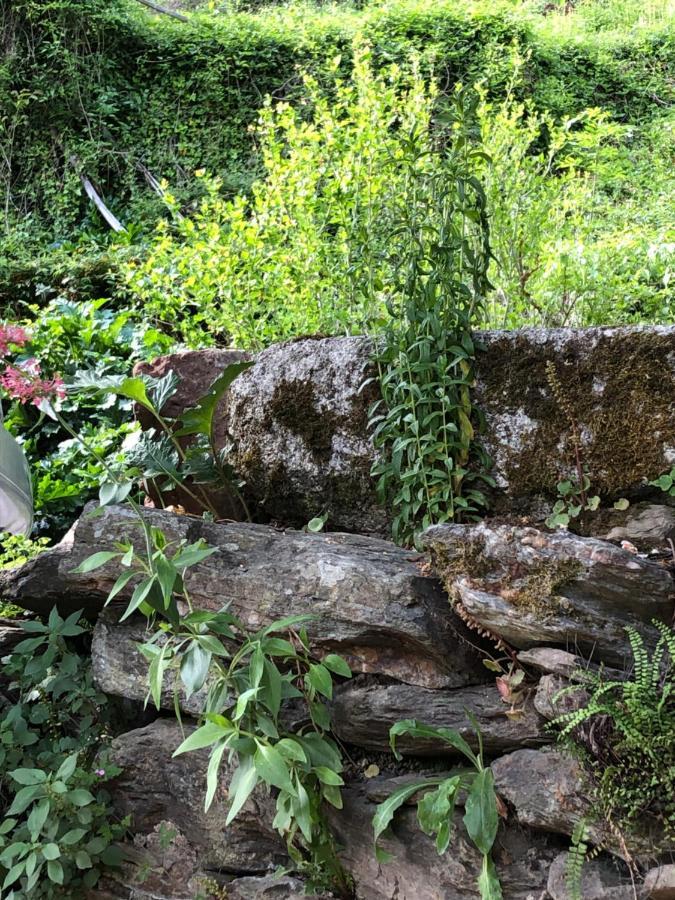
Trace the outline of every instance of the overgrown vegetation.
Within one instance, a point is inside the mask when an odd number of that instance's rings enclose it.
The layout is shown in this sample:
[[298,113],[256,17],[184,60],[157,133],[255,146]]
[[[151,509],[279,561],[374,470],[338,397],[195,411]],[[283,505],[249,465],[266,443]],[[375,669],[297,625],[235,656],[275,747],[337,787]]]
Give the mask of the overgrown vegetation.
[[95,885],[104,867],[118,865],[122,856],[113,844],[125,834],[125,823],[114,821],[104,782],[120,772],[107,762],[102,752],[109,734],[110,713],[106,697],[94,687],[86,648],[87,628],[79,623],[79,611],[64,619],[54,609],[45,624],[31,619],[20,625],[27,634],[4,663],[3,674],[10,680],[8,697],[4,699],[0,722],[0,785],[4,814],[0,827],[0,870],[2,874],[2,896],[10,900],[64,896],[64,885],[71,897]]
[[[673,742],[675,731],[675,634],[670,627],[660,622],[654,622],[660,633],[659,641],[651,653],[638,632],[632,628],[626,628],[633,656],[633,666],[624,680],[615,680],[589,670],[578,673],[579,683],[588,696],[578,709],[563,714],[555,722],[561,740],[580,757],[586,768],[599,815],[626,833],[643,831],[658,846],[671,847],[675,834],[675,749]],[[580,687],[577,683],[565,692],[579,692]]]

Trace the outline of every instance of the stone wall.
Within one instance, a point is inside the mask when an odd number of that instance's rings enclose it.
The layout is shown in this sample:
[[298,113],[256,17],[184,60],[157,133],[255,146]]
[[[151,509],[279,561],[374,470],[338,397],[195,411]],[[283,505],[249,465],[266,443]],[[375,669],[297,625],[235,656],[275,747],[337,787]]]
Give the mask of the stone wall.
[[[289,614],[311,613],[310,637],[316,657],[335,651],[347,659],[356,677],[337,686],[331,705],[333,729],[347,751],[348,778],[342,811],[330,810],[331,823],[359,900],[462,900],[475,897],[479,858],[463,829],[461,808],[456,812],[453,845],[442,857],[418,827],[413,806],[403,807],[385,844],[394,861],[380,865],[374,857],[371,822],[377,803],[421,772],[444,772],[457,764],[446,744],[401,740],[402,763],[388,754],[388,728],[403,717],[455,728],[475,746],[476,738],[465,711],[476,717],[505,812],[493,854],[507,900],[570,900],[563,873],[572,830],[582,817],[589,817],[591,842],[603,850],[584,870],[583,900],[628,900],[635,897],[624,861],[627,853],[648,865],[667,861],[674,848],[653,859],[658,837],[626,844],[592,814],[588,785],[578,762],[557,748],[547,724],[562,709],[557,694],[580,666],[607,665],[620,678],[630,658],[624,628],[630,624],[650,646],[656,641],[655,621],[672,623],[675,603],[667,542],[675,523],[672,508],[645,492],[645,482],[671,465],[675,448],[675,328],[539,332],[484,335],[477,392],[486,420],[484,440],[496,464],[498,517],[475,525],[440,525],[425,533],[426,554],[400,549],[384,538],[388,519],[375,500],[369,476],[373,453],[365,425],[374,387],[361,388],[369,372],[370,342],[361,338],[304,340],[266,350],[235,383],[219,412],[219,442],[232,446],[236,468],[245,476],[260,524],[229,522],[210,524],[193,516],[146,510],[143,514],[172,540],[206,540],[217,552],[189,571],[188,586],[194,607],[215,610],[225,603],[253,629]],[[136,647],[146,628],[141,617],[118,622],[128,596],[100,611],[118,572],[110,564],[88,574],[74,574],[79,561],[132,534],[132,518],[126,509],[110,507],[94,518],[85,513],[61,544],[14,572],[0,573],[0,597],[43,614],[56,602],[64,611],[84,607],[96,622],[92,653],[96,682],[106,693],[123,698],[137,714],[136,727],[115,737],[111,754],[123,772],[110,786],[116,810],[132,816],[135,835],[124,870],[91,894],[98,900],[192,900],[201,894],[243,900],[296,900],[304,887],[293,873],[274,879],[274,868],[287,864],[283,844],[272,828],[274,799],[257,789],[238,818],[226,829],[228,766],[210,812],[204,813],[205,753],[171,756],[182,737],[168,684],[160,715],[143,710],[147,666]],[[550,360],[576,414],[596,486],[606,498],[629,494],[643,499],[626,512],[598,518],[594,537],[551,532],[538,522],[569,457],[569,425],[551,393],[544,368]],[[212,351],[163,359],[154,370],[186,373],[182,404],[198,397],[232,356]],[[517,698],[503,698],[483,660],[500,640],[518,660],[526,678]],[[665,899],[674,874],[664,864],[649,875],[642,895]],[[333,528],[323,535],[291,530],[327,508]],[[186,729],[194,728],[204,697],[178,695]]]

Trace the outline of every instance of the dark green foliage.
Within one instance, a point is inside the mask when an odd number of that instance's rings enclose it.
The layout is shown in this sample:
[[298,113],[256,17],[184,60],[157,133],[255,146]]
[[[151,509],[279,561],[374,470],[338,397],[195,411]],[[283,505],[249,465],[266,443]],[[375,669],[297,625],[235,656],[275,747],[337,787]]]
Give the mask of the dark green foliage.
[[[589,697],[580,709],[562,715],[555,722],[562,740],[579,754],[587,769],[592,789],[602,814],[621,829],[648,831],[656,846],[671,847],[675,836],[675,633],[666,624],[655,622],[661,636],[653,652],[648,651],[641,636],[632,628],[627,629],[633,655],[633,668],[624,681],[607,680],[603,675],[585,671],[579,675]],[[579,692],[576,685],[567,690]]]
[[[21,623],[27,635],[4,664],[3,674],[10,680],[9,693],[13,704],[4,706],[0,723],[0,790],[6,817],[0,826],[0,879],[3,883],[2,896],[8,900],[70,896],[96,884],[103,865],[116,865],[121,859],[112,843],[124,834],[125,828],[113,820],[104,782],[120,772],[106,762],[101,750],[110,735],[110,714],[105,697],[94,687],[89,660],[83,654],[88,637],[86,628],[78,623],[80,612],[63,620],[54,609],[46,624],[33,620]],[[67,884],[69,893],[64,895],[62,884]]]
[[30,235],[51,234],[60,241],[79,227],[93,236],[103,231],[98,215],[84,195],[78,176],[86,171],[124,223],[153,221],[161,202],[146,183],[140,163],[158,178],[166,178],[186,204],[200,191],[192,176],[198,167],[222,174],[226,189],[236,193],[249,185],[257,165],[248,127],[255,122],[265,94],[281,100],[303,94],[298,66],[323,72],[325,61],[343,53],[342,68],[349,68],[351,38],[357,29],[372,46],[377,64],[407,64],[411,51],[420,51],[425,66],[446,89],[484,77],[492,93],[500,93],[509,77],[509,49],[514,42],[530,52],[524,88],[538,106],[563,117],[600,103],[621,120],[634,121],[652,114],[655,101],[664,106],[673,98],[668,74],[673,55],[673,39],[667,28],[612,42],[552,38],[534,29],[531,20],[503,8],[474,10],[448,0],[430,6],[409,2],[365,10],[283,11],[194,17],[188,24],[152,15],[132,0],[19,0],[3,6],[0,24],[9,50],[0,69],[1,136],[7,157],[0,169],[4,218],[14,229],[15,256]]

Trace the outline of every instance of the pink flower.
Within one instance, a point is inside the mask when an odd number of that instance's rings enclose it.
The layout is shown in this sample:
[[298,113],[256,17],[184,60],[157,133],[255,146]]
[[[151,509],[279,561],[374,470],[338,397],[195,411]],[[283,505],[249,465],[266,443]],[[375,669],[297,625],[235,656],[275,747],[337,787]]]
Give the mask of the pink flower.
[[41,371],[39,363],[34,359],[30,359],[21,364],[21,367],[7,366],[4,372],[0,377],[0,385],[7,393],[10,398],[18,400],[23,404],[30,401],[39,408],[45,400],[64,399],[66,395],[65,387],[62,379],[58,376],[48,379],[40,377]]
[[98,769],[96,770],[95,771],[95,775],[99,777],[103,777],[106,774],[104,769]]
[[28,340],[28,336],[26,332],[22,327],[13,325],[0,325],[0,355],[3,356],[7,354],[10,344],[17,347],[23,347]]

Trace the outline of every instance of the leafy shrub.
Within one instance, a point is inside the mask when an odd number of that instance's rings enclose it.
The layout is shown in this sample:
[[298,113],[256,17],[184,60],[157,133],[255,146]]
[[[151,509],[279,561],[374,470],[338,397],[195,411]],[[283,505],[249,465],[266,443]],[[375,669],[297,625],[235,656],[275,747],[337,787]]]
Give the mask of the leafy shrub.
[[382,314],[393,273],[387,251],[392,219],[403,192],[402,150],[411,128],[423,135],[430,125],[434,95],[417,72],[408,77],[395,67],[380,75],[374,74],[369,50],[356,46],[352,80],[337,76],[329,91],[306,75],[307,100],[298,108],[283,103],[264,107],[258,130],[265,176],[254,185],[250,199],[238,197],[228,202],[220,198],[218,181],[207,181],[208,193],[195,216],[163,223],[144,261],[129,268],[129,284],[139,307],[158,321],[173,319],[177,337],[191,344],[226,340],[247,348],[308,332],[346,333],[362,330]]
[[27,636],[4,662],[4,673],[9,679],[13,703],[3,709],[0,724],[0,789],[6,816],[0,827],[2,895],[10,900],[72,896],[75,891],[94,886],[104,865],[117,865],[121,857],[113,844],[126,831],[123,824],[114,823],[104,782],[120,772],[98,755],[109,734],[110,717],[104,696],[94,688],[89,660],[79,653],[76,645],[86,637],[86,628],[78,624],[79,612],[64,619],[53,609],[47,625],[33,619],[20,624]]
[[[579,673],[578,678],[589,696],[581,708],[564,714],[554,721],[561,740],[579,754],[587,769],[592,789],[600,812],[618,827],[629,831],[648,828],[652,824],[651,835],[657,846],[671,846],[675,835],[675,663],[675,635],[672,629],[660,622],[654,622],[661,635],[651,655],[636,629],[626,628],[633,655],[633,668],[625,680],[617,681],[589,671]],[[568,690],[579,692],[578,684]]]

